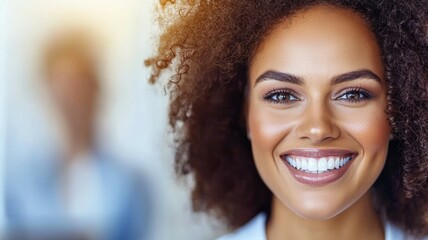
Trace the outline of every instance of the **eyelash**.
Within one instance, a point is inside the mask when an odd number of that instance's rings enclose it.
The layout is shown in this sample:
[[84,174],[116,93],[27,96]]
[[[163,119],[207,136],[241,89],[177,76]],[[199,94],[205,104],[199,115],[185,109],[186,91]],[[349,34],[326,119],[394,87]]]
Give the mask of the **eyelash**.
[[[277,89],[269,92],[263,96],[263,99],[271,103],[278,104],[283,104],[297,101],[301,101],[300,100],[293,91],[286,89]],[[280,100],[278,97],[281,95],[286,95],[287,100]],[[297,100],[290,100],[290,98],[293,98]],[[275,96],[278,99],[274,99]]]
[[[353,103],[355,103],[368,100],[372,98],[372,95],[368,92],[365,90],[361,88],[349,88],[351,89],[347,89],[336,98],[334,99],[336,100],[345,101]],[[342,99],[340,98],[348,94],[351,94],[358,95],[358,97],[357,99],[351,98]]]
[[[263,96],[263,99],[271,103],[278,104],[285,104],[295,102],[301,100],[295,95],[297,95],[295,92],[288,89],[276,89],[269,92]],[[355,103],[368,100],[372,98],[372,95],[367,91],[361,88],[349,88],[351,89],[347,89],[343,90],[341,94],[333,100],[346,101],[351,103]],[[358,99],[350,98],[346,98],[342,99],[342,97],[346,96],[347,94],[351,94],[358,95]],[[280,100],[278,96],[285,95],[286,100]],[[278,99],[273,99],[276,97]],[[295,99],[290,99],[290,98],[294,98]]]

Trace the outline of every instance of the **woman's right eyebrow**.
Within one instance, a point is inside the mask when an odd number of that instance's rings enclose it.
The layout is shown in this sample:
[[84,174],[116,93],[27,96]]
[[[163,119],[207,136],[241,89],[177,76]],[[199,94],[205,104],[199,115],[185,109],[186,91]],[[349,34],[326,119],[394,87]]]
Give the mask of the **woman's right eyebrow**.
[[256,80],[255,85],[260,82],[267,80],[275,80],[292,83],[293,84],[303,85],[303,81],[300,77],[287,73],[279,72],[272,70],[268,70],[259,76]]

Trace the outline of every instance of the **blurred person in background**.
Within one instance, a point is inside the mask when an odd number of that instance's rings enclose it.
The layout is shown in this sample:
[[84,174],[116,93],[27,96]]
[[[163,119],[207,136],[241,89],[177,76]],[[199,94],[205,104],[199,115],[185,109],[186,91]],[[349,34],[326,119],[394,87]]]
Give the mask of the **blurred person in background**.
[[97,43],[84,31],[72,31],[55,37],[47,46],[44,55],[44,71],[48,92],[58,111],[65,138],[63,147],[52,153],[43,152],[35,153],[26,161],[9,159],[6,181],[6,211],[8,223],[8,233],[10,238],[43,239],[146,239],[149,228],[149,192],[141,174],[128,168],[105,150],[97,146],[95,126],[99,94],[101,89],[98,70],[99,60],[96,49]]

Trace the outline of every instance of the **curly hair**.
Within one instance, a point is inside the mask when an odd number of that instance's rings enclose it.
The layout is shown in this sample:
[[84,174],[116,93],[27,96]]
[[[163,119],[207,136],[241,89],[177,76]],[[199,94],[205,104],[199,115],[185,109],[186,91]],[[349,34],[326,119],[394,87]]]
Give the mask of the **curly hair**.
[[233,228],[241,226],[261,211],[269,211],[272,194],[258,175],[251,152],[251,145],[246,136],[244,113],[245,87],[247,83],[248,64],[263,39],[273,27],[299,11],[317,4],[323,4],[350,9],[362,16],[369,23],[381,49],[387,84],[388,105],[387,110],[394,137],[390,144],[386,165],[374,187],[376,206],[386,218],[413,234],[427,234],[428,230],[428,42],[428,4],[426,0],[412,1],[391,0],[387,1],[367,0],[252,0],[245,1],[227,0],[188,0],[179,2],[161,1],[164,11],[160,11],[163,29],[156,54],[144,63],[152,68],[151,83],[158,81],[162,72],[170,72],[168,88],[170,95],[169,121],[175,135],[176,149],[175,161],[177,175],[193,174],[195,181],[192,197],[194,210],[213,213]]

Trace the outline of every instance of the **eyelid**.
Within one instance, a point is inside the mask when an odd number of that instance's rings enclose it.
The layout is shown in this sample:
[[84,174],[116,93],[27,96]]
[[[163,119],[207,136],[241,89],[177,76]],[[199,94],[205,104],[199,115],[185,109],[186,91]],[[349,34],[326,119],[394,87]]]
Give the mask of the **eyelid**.
[[[334,98],[334,100],[342,100],[344,101],[357,102],[372,99],[374,96],[371,92],[361,87],[350,87],[348,88],[342,89]],[[351,92],[356,92],[360,94],[362,94],[366,97],[357,100],[355,99],[339,99],[339,98],[348,93],[350,93]]]
[[354,91],[357,92],[364,92],[369,94],[369,91],[368,91],[363,88],[358,86],[359,87],[347,87],[341,90],[337,93],[335,98],[339,97],[344,94],[350,92]]
[[[282,103],[287,103],[294,102],[302,100],[301,99],[299,94],[292,90],[287,88],[280,88],[278,89],[274,89],[268,92],[261,97],[262,100],[265,101],[281,104]],[[292,96],[298,100],[288,101],[277,101],[270,99],[273,95],[278,94],[288,94]]]

